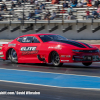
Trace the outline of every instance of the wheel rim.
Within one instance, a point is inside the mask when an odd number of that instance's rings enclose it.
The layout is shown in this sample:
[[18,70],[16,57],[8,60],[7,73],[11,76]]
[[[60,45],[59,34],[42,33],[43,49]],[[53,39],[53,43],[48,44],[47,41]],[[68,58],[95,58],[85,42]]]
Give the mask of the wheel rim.
[[13,49],[12,48],[11,55],[12,59],[17,60],[17,54],[15,50]]
[[52,55],[52,61],[54,65],[59,65],[60,61],[60,59],[58,53],[54,52]]

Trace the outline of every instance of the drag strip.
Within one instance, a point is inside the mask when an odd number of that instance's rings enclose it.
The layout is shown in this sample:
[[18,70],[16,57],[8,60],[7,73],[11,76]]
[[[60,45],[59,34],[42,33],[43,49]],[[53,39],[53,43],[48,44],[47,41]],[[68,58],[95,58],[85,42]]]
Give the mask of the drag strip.
[[54,67],[50,64],[51,65],[46,66],[39,64],[13,64],[9,61],[4,61],[0,60],[0,92],[3,91],[14,91],[12,92],[19,91],[36,91],[40,92],[40,95],[0,95],[0,99],[3,100],[90,100],[99,100],[100,98],[100,89],[99,91],[100,85],[100,63],[95,63],[89,67],[85,67],[81,64],[68,64],[64,65],[61,67]]
[[[49,65],[49,68],[45,66],[46,70],[44,72],[42,68],[44,68],[44,66],[41,67],[40,65],[42,71],[38,70],[39,71],[34,70],[36,67],[36,69],[40,69],[39,66],[35,65],[27,65],[25,66],[29,68],[30,66],[32,70],[29,69],[29,70],[25,70],[24,66],[22,67],[19,66],[19,69],[18,66],[16,65],[24,65],[26,64],[13,64],[15,65],[11,64],[10,62],[2,62],[1,60],[0,66],[2,66],[2,69],[1,67],[0,70],[0,80],[6,82],[11,82],[18,83],[38,85],[49,86],[55,87],[70,88],[92,89],[100,89],[100,76],[87,75],[83,75],[78,73],[79,74],[70,74],[66,73],[65,74],[66,70],[64,71],[63,69],[63,73],[57,73],[58,70],[57,69],[55,73],[53,72],[48,72],[50,67]],[[12,69],[8,67],[11,66],[13,65],[13,66],[18,67],[14,69],[15,68],[13,67],[13,69]],[[3,65],[5,67],[5,64],[6,66],[6,68],[4,68],[3,69]],[[93,71],[93,67],[94,66],[90,67]],[[72,68],[73,70],[76,68]],[[100,73],[98,70],[98,74]],[[7,66],[7,64],[8,64],[10,65]],[[64,68],[66,65],[63,68],[66,69],[67,68]],[[21,68],[23,69],[20,70],[20,68]],[[82,67],[81,72],[83,69]],[[68,70],[67,71],[71,71],[70,72],[72,71]],[[81,71],[76,71],[79,72]],[[33,67],[35,66],[35,68]],[[47,73],[46,71],[47,69]],[[84,70],[83,72],[85,72]],[[10,69],[7,69],[8,68]],[[88,69],[89,71],[89,68]],[[94,72],[95,74],[95,71]]]
[[49,73],[56,73],[61,74],[59,73],[64,74],[69,74],[74,75],[72,74],[76,75],[91,76],[95,76],[99,77],[100,75],[100,63],[94,63],[90,66],[87,67],[83,65],[80,63],[71,63],[65,64],[61,67],[55,67],[50,64],[46,65],[42,64],[12,64],[10,61],[6,61],[0,60],[0,68],[7,69],[23,70],[28,71],[44,72]]

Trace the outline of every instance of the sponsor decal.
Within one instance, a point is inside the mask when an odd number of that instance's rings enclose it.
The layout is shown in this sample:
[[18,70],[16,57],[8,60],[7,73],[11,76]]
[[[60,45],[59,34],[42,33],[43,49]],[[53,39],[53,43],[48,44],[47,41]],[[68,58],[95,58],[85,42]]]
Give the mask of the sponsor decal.
[[65,57],[65,55],[61,55],[61,57]]
[[38,53],[38,50],[35,49],[38,47],[21,47],[22,55],[25,55],[36,54]]
[[35,51],[37,47],[21,47],[21,51]]
[[17,45],[15,44],[8,44],[8,47],[15,47]]
[[24,51],[23,50],[22,55],[24,55],[36,54],[38,53],[38,50],[34,50],[36,51]]
[[2,53],[4,52],[0,52],[0,55],[4,54]]
[[98,55],[94,55],[96,56],[93,56],[93,61],[99,61],[100,59],[100,57]]
[[48,49],[51,49],[49,48],[54,49],[52,48],[57,49],[62,49],[61,46],[62,45],[58,45],[55,47],[49,46]]
[[68,60],[62,60],[60,61],[69,62],[69,60]]
[[70,58],[72,56],[68,55],[61,55],[61,57],[65,57]]
[[0,57],[4,57],[4,55],[0,55]]
[[0,46],[3,46],[1,43]]
[[0,47],[0,51],[2,48],[3,47]]
[[26,38],[28,37],[24,37],[22,41],[24,43],[29,43],[31,41]]
[[71,56],[70,55],[66,55],[66,57],[70,58]]

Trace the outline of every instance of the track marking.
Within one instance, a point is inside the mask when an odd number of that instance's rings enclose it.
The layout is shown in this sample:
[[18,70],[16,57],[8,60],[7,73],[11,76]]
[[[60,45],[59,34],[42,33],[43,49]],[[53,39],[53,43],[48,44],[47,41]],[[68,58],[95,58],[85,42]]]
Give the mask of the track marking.
[[11,70],[21,71],[34,72],[47,73],[56,74],[65,75],[69,75],[80,76],[93,77],[95,77],[100,78],[100,76],[93,76],[83,75],[71,74],[67,74],[59,73],[49,72],[37,71],[24,70],[13,69],[1,68],[0,69]]
[[2,82],[15,83],[28,85],[33,85],[42,86],[51,87],[60,88],[64,88],[68,89],[66,88],[73,89],[78,89],[87,90],[91,90],[100,91],[100,88],[88,88],[76,87],[64,87],[56,86],[48,85],[38,84],[30,83],[18,82],[12,81],[0,80]]

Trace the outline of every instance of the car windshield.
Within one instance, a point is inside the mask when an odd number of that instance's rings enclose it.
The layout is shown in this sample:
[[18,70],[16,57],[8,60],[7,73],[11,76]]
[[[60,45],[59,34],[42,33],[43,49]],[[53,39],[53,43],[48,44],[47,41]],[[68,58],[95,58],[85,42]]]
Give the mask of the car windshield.
[[68,39],[64,37],[59,35],[41,35],[39,36],[43,42],[53,41],[60,40],[64,40]]

